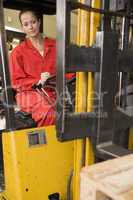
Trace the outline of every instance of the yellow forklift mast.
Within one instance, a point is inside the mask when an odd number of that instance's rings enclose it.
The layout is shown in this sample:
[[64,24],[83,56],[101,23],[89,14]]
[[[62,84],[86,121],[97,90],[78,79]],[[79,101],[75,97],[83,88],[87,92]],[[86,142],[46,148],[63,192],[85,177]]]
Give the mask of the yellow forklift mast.
[[[95,0],[89,1],[82,0],[78,1],[74,0],[49,0],[36,2],[29,0],[20,0],[4,1],[0,0],[0,62],[4,100],[3,99],[6,119],[6,129],[1,131],[0,140],[1,144],[0,165],[1,176],[0,184],[1,188],[0,197],[1,200],[69,200],[80,200],[80,171],[83,166],[92,164],[104,160],[133,153],[132,148],[132,131],[133,119],[128,110],[128,105],[129,95],[128,86],[131,82],[132,62],[132,50],[129,45],[129,36],[132,29],[132,16],[133,6],[132,1]],[[63,97],[56,103],[56,113],[57,117],[55,126],[37,128],[33,121],[29,124],[20,122],[14,112],[12,91],[8,66],[8,57],[6,47],[6,36],[4,26],[4,14],[3,7],[15,9],[32,8],[41,11],[41,14],[56,14],[57,23],[57,63],[56,88],[59,97]],[[71,44],[70,39],[70,30],[71,14],[72,10],[76,12],[78,16],[77,44]],[[65,73],[76,73],[76,89],[75,86],[75,78],[67,82],[65,78]],[[117,23],[121,23],[121,28],[118,33],[118,27]],[[76,93],[70,92],[73,87]]]

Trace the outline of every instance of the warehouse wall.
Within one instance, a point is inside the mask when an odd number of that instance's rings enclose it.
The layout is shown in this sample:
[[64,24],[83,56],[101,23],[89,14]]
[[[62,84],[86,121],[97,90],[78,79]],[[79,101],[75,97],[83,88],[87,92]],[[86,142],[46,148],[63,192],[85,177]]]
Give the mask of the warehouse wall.
[[[49,37],[56,38],[56,16],[44,15],[44,34],[48,36]],[[14,10],[8,9],[4,9],[5,15],[5,22],[6,26],[8,26],[14,28],[21,29],[21,28],[18,18],[18,14],[19,12]],[[76,25],[77,19],[77,15],[76,13],[72,13],[71,20],[71,41],[75,43],[76,41],[76,35],[77,29],[76,31],[77,27]]]

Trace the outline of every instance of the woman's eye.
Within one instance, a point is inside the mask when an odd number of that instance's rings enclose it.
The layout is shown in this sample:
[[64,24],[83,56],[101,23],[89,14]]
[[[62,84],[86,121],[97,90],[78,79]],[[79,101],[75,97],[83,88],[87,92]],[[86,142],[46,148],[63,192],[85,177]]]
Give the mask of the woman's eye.
[[24,27],[28,26],[28,23],[24,23],[23,26],[26,26]]
[[36,22],[36,20],[35,20],[31,23],[35,24]]

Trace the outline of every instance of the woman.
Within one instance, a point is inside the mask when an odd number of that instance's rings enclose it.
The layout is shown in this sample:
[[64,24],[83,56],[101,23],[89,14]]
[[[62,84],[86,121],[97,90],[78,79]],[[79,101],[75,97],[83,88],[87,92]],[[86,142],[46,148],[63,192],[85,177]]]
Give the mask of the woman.
[[44,96],[37,92],[37,90],[33,89],[33,84],[40,84],[44,85],[45,82],[50,76],[55,75],[55,68],[56,60],[55,62],[56,54],[56,44],[54,40],[47,38],[43,38],[40,32],[39,33],[40,27],[40,20],[38,16],[34,11],[30,10],[25,10],[20,12],[19,17],[21,25],[23,30],[26,35],[26,39],[15,48],[13,50],[10,55],[10,66],[12,85],[16,92],[16,97],[17,103],[22,111],[26,112],[31,113],[32,117],[37,123],[38,126],[49,125],[54,124],[55,120],[55,112],[54,105],[52,105],[53,99],[55,100],[55,97],[53,93],[50,89],[46,89],[47,94],[51,97],[52,101],[48,101]]

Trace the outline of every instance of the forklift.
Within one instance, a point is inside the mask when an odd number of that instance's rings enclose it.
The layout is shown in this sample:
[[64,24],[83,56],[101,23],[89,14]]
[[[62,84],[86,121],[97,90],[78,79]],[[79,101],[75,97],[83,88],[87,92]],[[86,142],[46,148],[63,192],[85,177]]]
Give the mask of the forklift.
[[[133,153],[132,146],[133,140],[132,134],[133,118],[128,109],[129,105],[129,97],[133,93],[128,91],[128,86],[132,81],[132,74],[133,52],[129,38],[132,32],[133,4],[131,0],[123,0],[119,1],[107,0],[92,0],[88,1],[82,0],[41,0],[37,2],[29,0],[20,0],[4,1],[0,0],[0,71],[2,78],[3,98],[5,112],[6,126],[1,132],[0,137],[0,200],[80,200],[80,171],[82,167],[88,165],[105,160]],[[56,104],[56,125],[38,128],[27,114],[26,119],[22,121],[23,112],[19,116],[14,111],[14,106],[13,94],[11,86],[8,64],[8,57],[6,45],[6,35],[4,23],[4,8],[10,8],[19,10],[23,8],[34,8],[44,14],[56,14],[57,34],[57,46],[56,87],[59,97],[63,97]],[[70,39],[70,34],[71,12],[75,11],[78,17],[77,28],[77,44],[71,44]],[[65,73],[76,73],[76,79],[67,82],[65,78]],[[121,26],[118,32],[118,22]],[[26,122],[30,119],[30,123]]]

